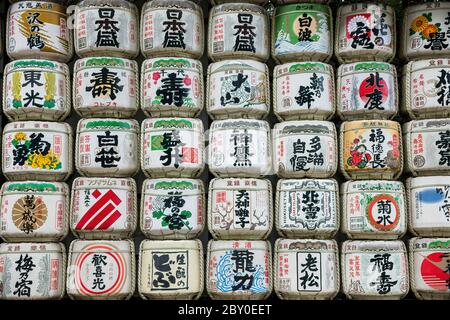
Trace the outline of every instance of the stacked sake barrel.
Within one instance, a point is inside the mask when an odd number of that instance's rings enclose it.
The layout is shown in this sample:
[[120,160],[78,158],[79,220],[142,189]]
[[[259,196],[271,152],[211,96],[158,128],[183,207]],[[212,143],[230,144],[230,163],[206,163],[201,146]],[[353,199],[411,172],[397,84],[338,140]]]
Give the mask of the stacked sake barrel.
[[402,299],[409,291],[409,281],[406,246],[400,239],[406,233],[406,202],[404,186],[401,181],[397,181],[403,170],[402,136],[399,123],[391,120],[398,114],[398,96],[396,67],[388,62],[394,59],[396,51],[396,21],[394,8],[382,3],[362,3],[343,4],[337,9],[335,47],[335,54],[340,64],[337,74],[337,113],[343,122],[340,128],[340,169],[345,178],[349,180],[341,185],[341,229],[349,239],[342,244],[341,263],[343,291],[349,299]]
[[0,192],[1,211],[0,218],[0,237],[7,242],[0,244],[0,277],[2,281],[1,299],[61,299],[65,294],[66,263],[66,253],[64,245],[60,243],[68,234],[69,204],[69,187],[65,182],[72,173],[72,131],[69,125],[63,122],[71,111],[69,68],[65,63],[72,57],[73,49],[71,34],[67,28],[66,6],[43,1],[20,1],[10,5],[7,18],[7,54],[12,61],[6,65],[4,74],[3,101],[3,111],[10,122],[4,127],[2,143],[2,170],[8,181],[2,185]]
[[410,121],[403,125],[403,134],[405,149],[405,163],[406,171],[410,176],[406,181],[409,216],[408,230],[416,237],[409,240],[410,259],[409,263],[411,288],[418,299],[450,299],[449,279],[450,235],[450,208],[449,204],[450,176],[450,109],[449,88],[450,62],[449,58],[450,48],[450,22],[448,15],[450,8],[450,2],[432,2],[434,3],[416,4],[412,3],[406,8],[403,22],[400,57],[407,63],[403,66],[402,78],[403,86],[402,110]]
[[153,0],[145,3],[142,9],[141,17],[140,38],[142,55],[147,58],[142,64],[140,95],[141,107],[148,118],[143,121],[141,132],[141,167],[148,179],[144,181],[142,188],[140,229],[148,239],[141,242],[137,281],[140,295],[143,299],[198,299],[202,293],[204,285],[204,263],[202,243],[197,239],[203,231],[205,222],[205,189],[203,181],[199,179],[205,167],[204,148],[204,129],[202,121],[198,117],[204,106],[204,83],[202,63],[198,60],[204,53],[204,21],[202,8],[194,2],[181,0]]

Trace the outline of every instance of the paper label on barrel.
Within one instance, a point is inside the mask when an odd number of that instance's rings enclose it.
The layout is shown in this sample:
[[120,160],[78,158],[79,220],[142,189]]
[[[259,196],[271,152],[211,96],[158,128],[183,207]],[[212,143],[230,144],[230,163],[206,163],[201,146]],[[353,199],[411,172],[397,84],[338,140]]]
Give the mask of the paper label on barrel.
[[394,113],[397,109],[397,90],[393,72],[391,65],[383,63],[359,63],[350,65],[343,65],[343,74],[339,81],[340,100],[339,107],[342,112],[352,112],[357,111],[361,112],[372,111],[386,111]]
[[68,56],[70,52],[69,35],[69,30],[67,26],[67,16],[65,6],[49,2],[33,1],[26,1],[26,2],[14,4],[10,7],[9,26],[8,35],[9,41],[8,45],[10,50],[14,55],[14,52],[40,52],[64,55]]
[[449,42],[450,44],[450,19],[448,15],[450,7],[447,3],[443,2],[444,3],[429,3],[422,5],[412,6],[407,9],[406,30],[404,30],[406,40],[404,44],[406,47],[406,56],[416,56],[416,54],[445,54],[450,51]]
[[345,267],[344,269],[346,281],[344,284],[345,292],[351,295],[367,295],[383,297],[393,295],[401,295],[406,294],[408,287],[407,262],[404,254],[392,252],[384,252],[383,251],[370,253],[353,253],[345,255]]
[[209,263],[209,288],[212,292],[221,293],[228,293],[263,294],[268,292],[269,284],[269,268],[268,263],[269,261],[268,252],[260,249],[256,250],[252,247],[252,242],[245,242],[233,242],[231,248],[228,250],[212,251]]
[[202,81],[199,69],[202,68],[201,64],[193,60],[180,58],[175,58],[171,59],[156,59],[151,62],[144,61],[143,90],[144,108],[149,109],[148,111],[152,111],[157,108],[172,108],[176,109],[179,108],[202,109]]
[[138,47],[137,18],[132,11],[110,6],[98,7],[91,7],[87,9],[81,9],[77,14],[77,29],[75,30],[77,45],[77,50],[83,51],[85,50],[106,52],[111,49],[116,50],[130,51],[134,53],[138,51]]
[[39,130],[39,128],[33,129],[24,129],[23,131],[18,128],[15,132],[7,132],[4,136],[3,146],[4,148],[3,160],[4,170],[8,172],[29,171],[55,173],[68,171],[69,149],[68,135],[60,133]]
[[430,186],[419,188],[415,188],[410,191],[409,203],[411,207],[411,212],[410,216],[413,227],[420,228],[450,228],[450,185],[443,185],[438,181],[436,181],[436,186]]
[[67,104],[66,89],[69,85],[67,81],[68,74],[64,74],[65,70],[58,65],[50,61],[37,60],[15,61],[12,67],[13,71],[6,74],[6,89],[5,87],[6,103],[5,108],[11,111],[21,109],[22,112],[26,112],[25,109],[30,108],[35,108],[52,111],[64,111],[71,106]]
[[172,290],[176,291],[189,289],[189,276],[190,272],[189,267],[190,267],[189,254],[188,250],[172,251],[168,252],[160,251],[153,251],[151,254],[152,258],[151,259],[152,263],[150,267],[152,271],[149,280],[151,282],[150,291],[159,290]]
[[137,98],[138,94],[137,81],[137,72],[129,69],[134,69],[136,65],[130,64],[127,60],[116,58],[89,58],[82,62],[82,64],[78,61],[76,68],[74,89],[74,108],[83,108],[100,109],[98,111],[104,108],[112,109],[117,108],[134,110],[138,108]]
[[199,186],[190,181],[179,180],[175,181],[163,181],[159,180],[154,183],[149,184],[144,191],[144,196],[142,212],[143,212],[143,230],[155,235],[161,235],[175,232],[185,234],[198,231],[202,226],[203,220],[203,200],[200,194]]
[[173,8],[148,10],[144,12],[142,24],[143,26],[142,34],[143,40],[143,46],[142,50],[146,51],[157,50],[167,50],[168,54],[173,49],[192,51],[199,51],[201,47],[203,39],[200,35],[203,22],[200,17],[199,13],[190,10],[177,8]]
[[337,229],[337,214],[336,210],[337,204],[337,197],[335,183],[327,182],[319,180],[299,180],[293,181],[289,180],[285,180],[282,185],[283,189],[279,194],[278,221],[280,229],[302,229],[306,231],[310,231],[333,230]]
[[343,156],[344,168],[347,172],[352,172],[387,171],[398,172],[401,167],[401,156],[399,131],[395,123],[371,121],[365,122],[352,122],[346,123],[344,135],[343,148],[342,152]]
[[329,8],[328,6],[313,4],[293,4],[295,5],[282,6],[278,7],[275,14],[275,21],[273,35],[275,39],[274,49],[275,55],[283,55],[303,53],[312,53],[331,54],[332,51],[330,26],[331,22]]

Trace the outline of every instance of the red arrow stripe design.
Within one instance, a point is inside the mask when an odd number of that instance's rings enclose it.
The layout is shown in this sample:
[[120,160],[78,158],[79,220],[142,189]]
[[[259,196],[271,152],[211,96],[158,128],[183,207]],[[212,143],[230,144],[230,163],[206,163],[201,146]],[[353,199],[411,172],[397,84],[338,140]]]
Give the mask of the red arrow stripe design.
[[[121,202],[120,198],[111,190],[108,190],[101,198],[97,200],[97,201],[86,213],[80,220],[76,226],[77,231],[78,230],[83,229],[88,222],[108,201],[112,201],[116,206],[120,204]],[[101,220],[97,222],[99,222],[103,219],[99,219]],[[106,215],[102,217],[104,218]],[[110,206],[112,206],[111,203]],[[111,208],[110,211],[112,210]]]
[[109,228],[116,220],[120,218],[121,215],[119,211],[116,210],[108,219],[101,224],[98,228],[99,229],[103,230]]

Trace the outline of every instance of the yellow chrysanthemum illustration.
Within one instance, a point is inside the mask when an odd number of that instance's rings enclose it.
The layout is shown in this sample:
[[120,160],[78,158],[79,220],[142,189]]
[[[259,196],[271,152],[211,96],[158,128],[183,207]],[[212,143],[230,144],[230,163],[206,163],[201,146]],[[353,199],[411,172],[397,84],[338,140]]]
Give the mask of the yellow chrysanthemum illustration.
[[52,150],[50,149],[48,153],[45,155],[40,154],[42,153],[35,153],[30,155],[28,159],[28,163],[32,168],[45,169],[49,170],[50,169],[57,169],[60,164],[60,161],[58,156],[54,154]]
[[27,136],[26,133],[22,132],[19,132],[14,135],[14,139],[17,141],[25,141],[27,140]]
[[411,29],[415,32],[422,32],[426,29],[429,24],[429,23],[428,19],[424,16],[417,16],[413,21],[411,25]]
[[425,38],[429,38],[430,34],[439,32],[439,29],[434,25],[431,24],[426,27],[426,28],[422,33]]

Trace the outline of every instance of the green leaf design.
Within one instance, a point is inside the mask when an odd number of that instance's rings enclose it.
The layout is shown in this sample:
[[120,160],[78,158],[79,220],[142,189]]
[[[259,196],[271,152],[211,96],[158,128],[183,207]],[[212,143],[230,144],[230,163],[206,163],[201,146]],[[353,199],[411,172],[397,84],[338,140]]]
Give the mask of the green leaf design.
[[186,219],[191,217],[192,215],[192,213],[190,211],[184,210],[182,212],[181,210],[180,216],[182,219]]
[[161,226],[164,227],[168,226],[169,224],[169,222],[164,219],[161,221]]
[[431,13],[426,13],[422,15],[426,18],[427,18],[427,20],[431,22],[432,20],[432,13],[430,12]]
[[160,219],[163,215],[163,211],[159,210],[155,211],[152,213],[152,215],[153,217],[157,219]]
[[410,27],[409,32],[410,30],[409,34],[410,36],[415,34],[417,32],[413,31]]

